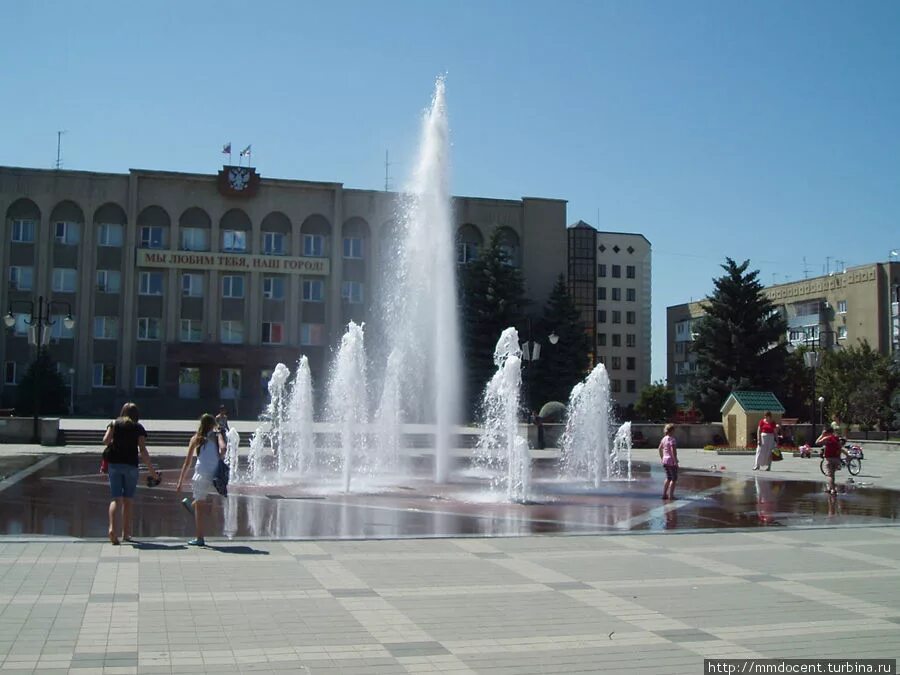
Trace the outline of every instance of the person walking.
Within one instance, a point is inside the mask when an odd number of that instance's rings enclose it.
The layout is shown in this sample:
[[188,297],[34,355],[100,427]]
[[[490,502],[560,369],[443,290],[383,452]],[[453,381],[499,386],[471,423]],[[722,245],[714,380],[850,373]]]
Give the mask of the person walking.
[[674,491],[678,476],[678,469],[677,446],[674,436],[674,424],[670,423],[665,425],[664,430],[664,435],[659,444],[659,455],[666,474],[666,478],[662,495],[662,499],[674,499]]
[[[120,541],[117,533],[121,531],[123,541],[132,542],[132,519],[133,501],[139,475],[139,457],[142,459],[151,477],[158,483],[160,479],[152,465],[150,456],[146,446],[147,431],[139,421],[139,410],[136,404],[130,402],[123,405],[118,418],[109,424],[102,443],[110,449],[107,455],[108,471],[111,499],[108,509],[109,524],[108,535],[110,542],[114,545],[119,545]],[[121,520],[121,530],[117,526],[117,520]]]
[[192,499],[185,497],[181,503],[194,515],[195,525],[195,538],[187,543],[192,546],[205,546],[204,532],[206,512],[209,505],[206,498],[210,493],[215,491],[213,485],[220,459],[224,458],[226,447],[223,435],[217,428],[215,417],[209,414],[203,414],[197,431],[190,441],[185,459],[176,486],[176,493],[180,492],[187,472],[195,453],[197,457],[192,480]]
[[229,424],[227,413],[227,409],[225,405],[221,404],[219,408],[218,413],[215,418],[216,423],[223,433],[227,433],[230,429]]
[[753,470],[760,470],[764,465],[767,472],[771,469],[772,457],[772,453],[775,447],[775,436],[778,426],[773,420],[771,411],[767,411],[758,424],[757,437],[757,448]]
[[839,468],[841,464],[841,454],[847,454],[843,447],[840,439],[831,427],[826,426],[817,440],[815,445],[824,445],[823,454],[826,464],[826,473],[828,480],[826,491],[831,495],[836,495],[836,489],[834,484],[835,478],[835,473]]

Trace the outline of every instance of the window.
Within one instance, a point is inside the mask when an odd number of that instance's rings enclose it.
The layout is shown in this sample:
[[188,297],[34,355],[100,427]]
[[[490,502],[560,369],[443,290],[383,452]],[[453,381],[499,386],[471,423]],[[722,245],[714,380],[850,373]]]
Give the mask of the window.
[[606,346],[607,342],[607,335],[604,333],[598,333],[597,336],[597,345],[600,346]]
[[626,357],[626,370],[635,370],[636,366],[636,361],[635,357]]
[[343,257],[347,259],[363,259],[363,242],[362,238],[356,237],[345,237],[343,240]]
[[157,388],[159,381],[159,370],[158,366],[141,365],[137,365],[135,371],[135,387],[140,388]]
[[636,393],[636,381],[634,380],[626,380],[626,392],[629,393]]
[[77,280],[77,273],[75,269],[67,268],[54,268],[52,274],[52,290],[56,292],[75,292]]
[[118,338],[118,330],[119,326],[117,317],[101,316],[94,317],[93,329],[93,335],[95,339],[101,339],[114,340]]
[[636,347],[636,334],[628,333],[626,336],[626,347]]
[[220,339],[221,342],[227,344],[242,344],[244,340],[244,327],[242,321],[234,320],[224,320],[221,322]]
[[617,370],[621,369],[621,357],[617,356],[612,356],[611,361],[611,370]]
[[284,233],[266,232],[263,235],[263,253],[267,255],[286,255],[286,239]]
[[285,291],[285,282],[283,277],[264,277],[263,282],[263,296],[265,299],[278,300],[283,300]]
[[597,322],[600,323],[606,323],[607,319],[607,314],[606,310],[597,310]]
[[123,226],[120,224],[98,224],[97,229],[97,245],[104,247],[122,247],[123,243]]
[[180,319],[180,331],[179,338],[181,342],[200,342],[202,339],[202,322],[198,319]]
[[160,249],[164,247],[164,231],[162,226],[144,226],[140,228],[140,248],[155,249]]
[[612,313],[612,323],[616,324],[620,324],[621,322],[621,311],[617,310],[613,310]]
[[621,288],[616,287],[612,287],[612,300],[615,301],[621,301]]
[[241,370],[233,368],[220,369],[220,381],[219,385],[220,397],[223,399],[236,399],[240,397],[241,381]]
[[12,220],[11,241],[18,243],[33,243],[36,226],[36,221],[30,220]]
[[479,249],[477,244],[472,242],[457,242],[457,262],[460,264],[464,264],[478,260]]
[[621,265],[612,265],[612,277],[615,278],[621,278]]
[[13,385],[19,384],[16,377],[17,371],[17,366],[16,362],[10,361],[5,362],[5,367],[4,384]]
[[636,302],[636,289],[632,288],[626,288],[626,301],[631,302]]
[[244,296],[244,280],[243,276],[233,275],[225,275],[222,279],[222,297],[225,298],[242,299]]
[[55,222],[54,227],[55,239],[57,243],[65,245],[77,245],[80,241],[80,224],[72,222]]
[[323,302],[324,298],[324,282],[321,280],[304,280],[302,284],[303,302]]
[[847,300],[841,300],[839,301],[838,302],[838,313],[842,314],[846,314],[847,312]]
[[121,272],[114,270],[97,270],[96,275],[97,292],[115,294],[120,292],[121,288]]
[[838,326],[837,333],[837,338],[840,339],[846,339],[847,337],[847,327],[845,326]]
[[617,393],[621,392],[621,380],[617,379],[612,379],[610,383],[611,385],[611,390],[613,393]]
[[303,255],[309,257],[324,257],[324,235],[303,234]]
[[14,335],[19,336],[24,336],[28,334],[30,324],[28,322],[30,319],[29,315],[22,313],[14,313],[15,323],[13,329]]
[[612,334],[612,346],[615,347],[621,347],[621,334],[617,333],[613,333],[615,334]]
[[9,285],[11,290],[16,290],[27,291],[32,289],[33,285],[33,267],[9,267]]
[[94,363],[92,370],[92,382],[93,386],[98,388],[103,387],[114,387],[116,384],[116,372],[115,365],[102,363]]
[[607,265],[605,264],[598,264],[598,277],[604,277],[604,279],[607,275]]
[[137,327],[137,340],[159,340],[161,331],[161,320],[157,317],[139,317]]
[[50,335],[51,339],[59,340],[62,339],[72,339],[74,336],[74,326],[71,328],[65,328],[65,315],[51,315]]
[[321,346],[325,344],[325,328],[324,324],[315,324],[301,323],[300,340],[302,346]]
[[284,341],[284,327],[282,323],[274,322],[264,322],[262,325],[262,344],[282,344]]
[[203,297],[203,283],[204,279],[202,274],[194,273],[183,273],[182,278],[182,295],[186,297]]
[[241,230],[225,230],[223,233],[223,251],[228,252],[244,252],[247,250],[246,239],[246,232]]
[[139,295],[161,296],[163,293],[163,276],[162,272],[152,272],[142,271],[139,276]]
[[636,279],[636,267],[633,265],[626,265],[626,277],[629,279]]
[[200,377],[199,368],[193,367],[183,367],[179,369],[179,397],[185,399],[194,399],[199,398],[199,387]]
[[346,281],[342,283],[341,292],[342,299],[351,304],[359,304],[363,302],[363,285],[361,282],[353,281]]
[[606,288],[607,287],[598,287],[597,290],[597,300],[600,300],[605,301],[607,297]]
[[181,249],[187,251],[209,251],[209,231],[205,228],[188,228],[181,229]]
[[628,324],[632,324],[632,325],[636,323],[636,313],[633,311],[629,311],[627,312],[626,313],[626,323]]

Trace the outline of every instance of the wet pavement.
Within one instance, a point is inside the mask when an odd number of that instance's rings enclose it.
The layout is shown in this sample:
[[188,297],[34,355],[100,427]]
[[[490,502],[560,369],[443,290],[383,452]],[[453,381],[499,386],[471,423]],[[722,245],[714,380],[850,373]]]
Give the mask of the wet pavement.
[[[552,466],[537,468],[529,504],[511,504],[488,490],[487,478],[474,471],[462,471],[447,485],[435,485],[426,479],[400,478],[390,483],[356,487],[361,491],[348,494],[320,485],[231,486],[228,500],[214,496],[210,532],[238,538],[311,539],[479,536],[502,536],[738,528],[894,524],[900,519],[900,492],[858,483],[842,486],[836,498],[824,494],[822,482],[781,480],[769,474],[751,478],[700,471],[681,471],[675,501],[660,500],[663,473],[657,465],[636,464],[633,482],[604,482],[600,487],[556,479]],[[50,456],[33,465],[0,493],[0,535],[50,535],[82,538],[105,537],[108,496],[107,478],[97,472],[96,456]],[[170,457],[158,460],[165,483],[151,490],[141,483],[135,499],[134,532],[136,537],[183,537],[193,535],[193,520],[179,502],[189,491],[175,494],[174,487],[181,460]]]

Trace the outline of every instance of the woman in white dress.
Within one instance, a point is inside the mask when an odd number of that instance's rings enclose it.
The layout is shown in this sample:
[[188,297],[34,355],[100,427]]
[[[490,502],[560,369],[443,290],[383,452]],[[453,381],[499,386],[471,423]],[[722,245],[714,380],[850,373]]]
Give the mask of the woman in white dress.
[[197,457],[192,480],[192,499],[186,498],[181,501],[188,510],[193,512],[196,530],[196,537],[187,543],[193,546],[205,546],[204,531],[204,523],[208,504],[205,498],[214,491],[213,482],[220,459],[224,457],[227,450],[223,436],[217,428],[215,418],[209,414],[201,415],[199,429],[190,441],[186,457],[176,487],[176,492],[180,492],[185,476],[190,466],[191,460],[196,452]]

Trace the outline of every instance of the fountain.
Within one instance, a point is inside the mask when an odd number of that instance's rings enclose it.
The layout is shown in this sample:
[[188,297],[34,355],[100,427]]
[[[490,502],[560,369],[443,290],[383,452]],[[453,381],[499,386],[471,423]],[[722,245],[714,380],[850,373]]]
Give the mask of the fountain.
[[250,442],[249,469],[248,481],[260,481],[264,472],[263,464],[266,445],[270,446],[277,457],[283,443],[287,418],[287,399],[285,395],[285,386],[290,375],[289,369],[282,363],[278,363],[275,368],[268,384],[268,388],[270,399],[269,403],[260,417],[260,424],[255,431]]
[[626,476],[631,479],[631,440],[630,423],[625,424],[615,434],[616,441],[610,445],[610,385],[608,375],[604,364],[598,364],[585,380],[575,385],[570,396],[565,430],[560,443],[562,454],[562,474],[568,477],[585,479],[599,487],[602,480],[621,477],[620,459],[624,459],[627,465]]
[[287,405],[287,423],[290,435],[286,443],[283,437],[282,451],[278,456],[278,473],[294,473],[302,475],[310,471],[314,463],[316,453],[313,413],[313,396],[312,379],[307,357],[304,355],[299,359],[295,376],[290,386],[290,396]]
[[482,398],[483,422],[483,433],[476,447],[476,454],[488,468],[501,470],[500,474],[492,480],[492,486],[504,488],[509,501],[526,502],[529,495],[531,472],[531,458],[527,442],[519,434],[519,408],[522,378],[521,373],[521,350],[518,333],[515,328],[507,328],[502,333],[495,349],[494,360],[497,370],[486,387]]

